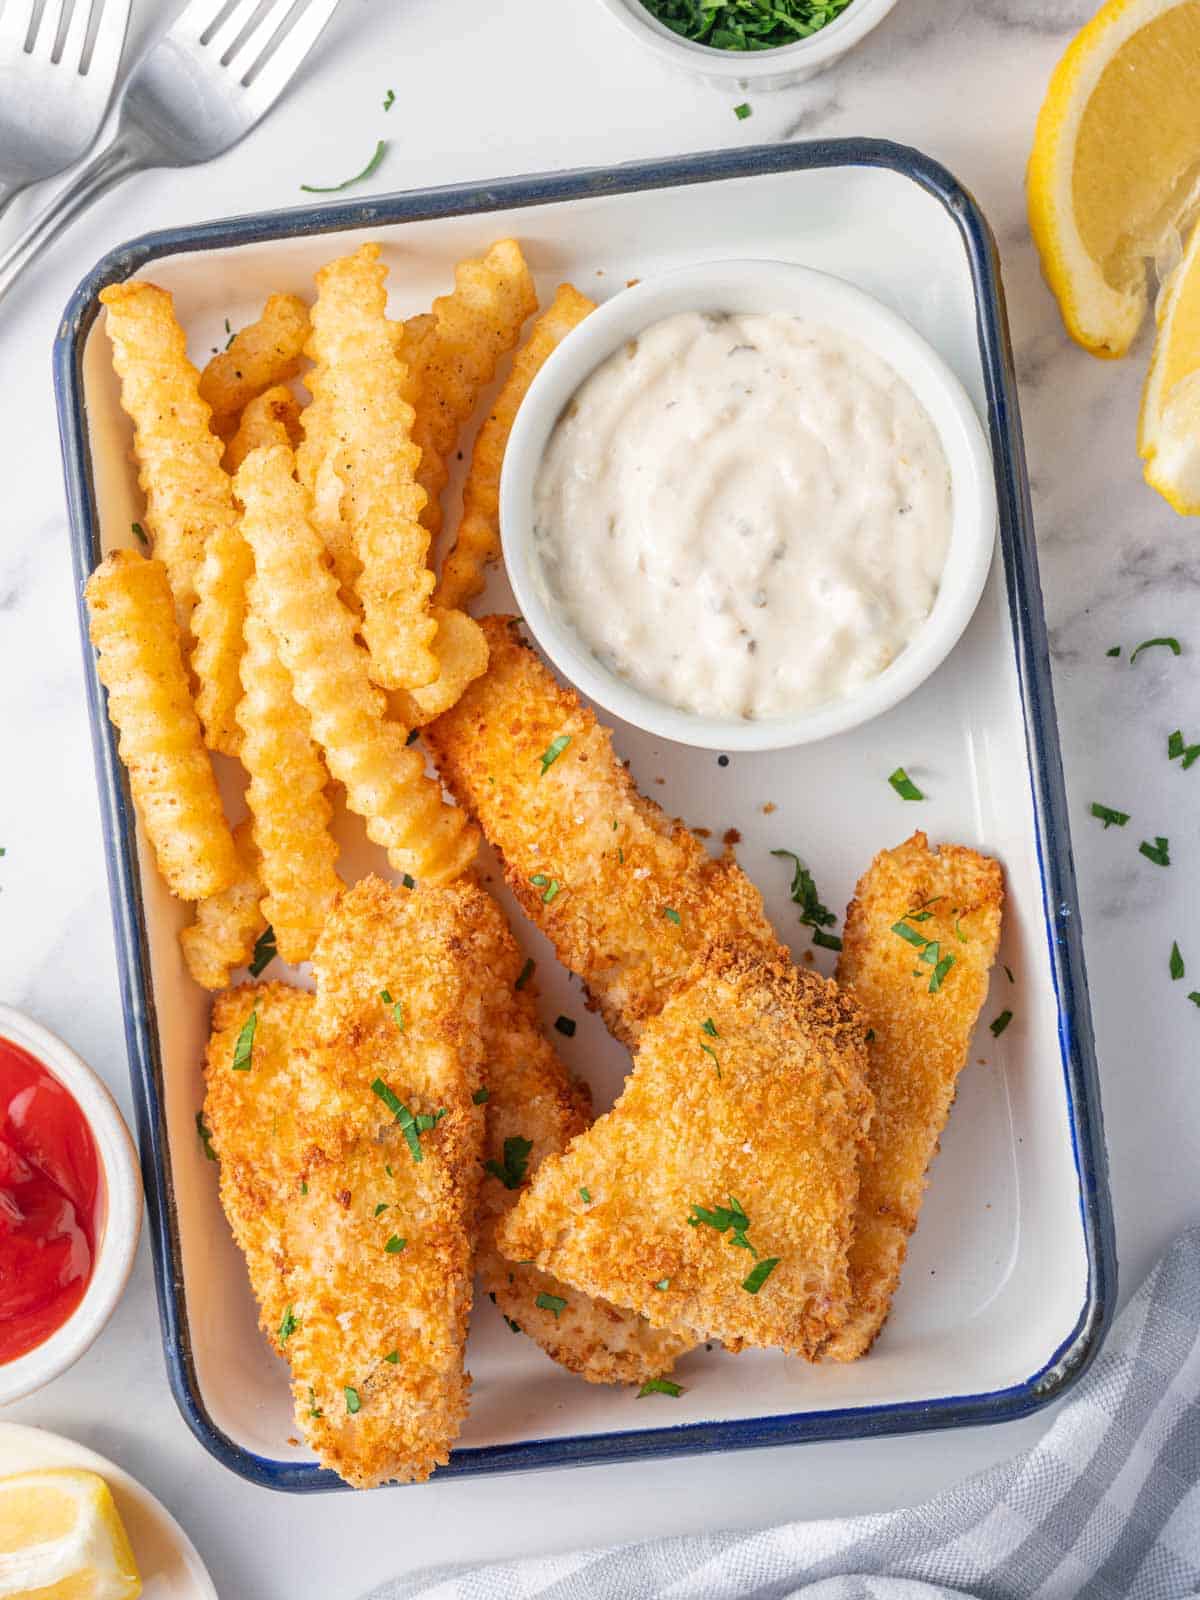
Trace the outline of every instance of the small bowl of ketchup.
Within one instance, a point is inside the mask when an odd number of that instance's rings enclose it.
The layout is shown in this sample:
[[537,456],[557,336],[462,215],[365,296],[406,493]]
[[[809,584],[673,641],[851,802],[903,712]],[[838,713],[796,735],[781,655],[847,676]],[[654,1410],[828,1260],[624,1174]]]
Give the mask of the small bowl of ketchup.
[[136,1152],[124,1120],[104,1083],[61,1039],[17,1011],[0,1004],[0,1405],[24,1397],[62,1373],[86,1351],[108,1320],[123,1291],[133,1263],[141,1223],[142,1195]]

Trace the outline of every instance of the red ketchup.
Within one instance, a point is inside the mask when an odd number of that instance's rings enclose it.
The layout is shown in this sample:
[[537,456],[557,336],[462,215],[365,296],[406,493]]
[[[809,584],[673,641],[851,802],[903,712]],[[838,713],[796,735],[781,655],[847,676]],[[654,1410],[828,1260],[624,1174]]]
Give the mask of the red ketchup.
[[93,1267],[100,1182],[98,1153],[91,1131],[75,1100],[36,1058],[13,1043],[0,1038],[0,1364],[11,1361],[42,1343],[69,1318],[84,1295]]

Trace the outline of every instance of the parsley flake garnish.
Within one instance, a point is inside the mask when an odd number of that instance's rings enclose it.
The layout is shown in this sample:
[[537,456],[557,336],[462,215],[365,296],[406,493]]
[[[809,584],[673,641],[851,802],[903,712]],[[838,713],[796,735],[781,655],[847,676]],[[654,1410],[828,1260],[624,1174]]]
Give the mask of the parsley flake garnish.
[[710,1037],[719,1038],[719,1033],[711,1017],[709,1016],[701,1026],[701,1031]]
[[735,117],[740,121],[745,120],[751,116],[751,108],[748,102],[743,102],[733,108]]
[[729,1198],[729,1207],[717,1207],[710,1210],[696,1204],[692,1205],[688,1225],[693,1227],[703,1225],[711,1227],[720,1233],[730,1232],[730,1242],[737,1247],[747,1249],[757,1258],[757,1251],[746,1236],[750,1224],[747,1216],[739,1201],[731,1194]]
[[446,1112],[442,1110],[432,1116],[425,1114],[414,1116],[410,1109],[401,1101],[381,1078],[376,1078],[371,1085],[372,1091],[390,1110],[399,1126],[415,1163],[420,1163],[423,1159],[419,1134],[434,1126]]
[[1162,867],[1170,867],[1169,846],[1167,838],[1157,835],[1153,844],[1143,840],[1139,845],[1139,852],[1149,860]]
[[505,1139],[503,1149],[503,1164],[492,1158],[485,1163],[485,1170],[504,1184],[505,1189],[516,1190],[525,1179],[528,1163],[528,1159],[533,1147],[532,1142],[521,1136],[512,1136]]
[[1175,730],[1168,736],[1168,757],[1172,760],[1182,755],[1185,748],[1185,742],[1181,730]]
[[661,1394],[676,1398],[680,1397],[685,1391],[682,1386],[671,1380],[664,1378],[653,1378],[644,1382],[636,1398],[641,1398],[656,1394]]
[[1012,1011],[1006,1008],[990,1023],[990,1030],[994,1037],[998,1037],[1005,1031],[1012,1019],[1013,1015]]
[[483,1105],[489,1100],[490,1092],[487,1087],[481,1087],[472,1094],[472,1103],[475,1105]]
[[653,1287],[659,1291],[665,1291],[669,1289],[671,1281],[669,1277],[664,1277],[654,1283]]
[[381,1202],[375,1205],[373,1214],[376,1219],[389,1209],[389,1203],[385,1202]]
[[358,1391],[354,1387],[346,1386],[344,1390],[344,1394],[347,1412],[352,1415],[357,1414],[361,1408],[361,1403]]
[[149,539],[141,523],[137,521],[131,522],[131,530],[135,536],[143,546],[149,546]]
[[1187,996],[1188,1000],[1199,1007],[1200,1007],[1200,991],[1192,991]]
[[360,172],[338,184],[328,186],[300,185],[301,191],[312,193],[333,193],[343,191],[365,180],[374,174],[385,156],[388,146],[387,141],[380,140],[368,163]]
[[386,1355],[383,1359],[390,1364],[395,1365],[399,1363],[400,1355],[398,1349],[394,1349]]
[[1122,651],[1121,646],[1117,645],[1109,648],[1106,652],[1106,656],[1113,658],[1120,657]]
[[218,1162],[218,1157],[212,1143],[211,1130],[206,1126],[203,1110],[196,1112],[195,1121],[198,1135],[201,1142],[205,1157],[209,1162]]
[[796,853],[789,850],[777,849],[770,853],[777,858],[790,859],[793,863],[793,875],[789,890],[791,901],[800,907],[799,923],[812,929],[812,942],[820,947],[835,950],[842,949],[841,939],[822,931],[833,925],[837,919],[835,914],[821,902],[812,875]]
[[402,875],[402,883],[405,888],[409,890],[415,889],[416,883],[414,878],[407,872]]
[[278,1332],[278,1337],[280,1344],[284,1344],[299,1325],[298,1319],[294,1316],[294,1306],[290,1304],[286,1308]]
[[512,1333],[516,1334],[520,1334],[522,1330],[520,1325],[506,1314],[502,1313],[503,1319]]
[[681,917],[679,912],[675,909],[671,907],[665,907],[662,914],[676,926],[681,926]]
[[590,1190],[585,1186],[581,1186],[578,1191],[581,1199],[586,1204],[591,1204],[591,1197]]
[[795,42],[820,30],[844,11],[851,0],[713,0],[698,6],[694,0],[642,0],[648,10],[669,29],[685,38],[730,51],[758,50]]
[[520,990],[524,988],[537,967],[534,959],[527,957],[519,975],[514,984],[515,990]]
[[924,794],[912,781],[903,767],[898,767],[889,776],[887,781],[901,798],[907,801],[921,801],[926,798]]
[[955,963],[956,958],[951,953],[940,959],[929,979],[928,992],[932,994],[939,991],[945,978]]
[[277,955],[276,938],[272,925],[268,925],[258,937],[254,945],[252,958],[247,970],[251,976],[257,978]]
[[250,1071],[252,1064],[253,1044],[258,1022],[258,1012],[255,1006],[243,1025],[237,1037],[232,1063],[232,1071]]
[[747,1277],[743,1280],[742,1287],[748,1293],[756,1295],[779,1263],[779,1258],[768,1257],[758,1261]]
[[1130,666],[1134,664],[1139,654],[1148,649],[1158,647],[1167,647],[1176,658],[1182,653],[1180,642],[1172,636],[1162,636],[1146,640],[1134,648],[1129,657]]
[[718,1078],[722,1077],[720,1062],[715,1050],[710,1046],[701,1042],[700,1049],[711,1057],[714,1062]]
[[314,1418],[321,1418],[323,1415],[323,1410],[316,1405],[315,1389],[309,1385],[309,1391],[310,1407],[308,1415]]
[[1121,827],[1125,826],[1130,819],[1130,814],[1093,802],[1090,807],[1090,814],[1102,822],[1106,831],[1111,826],[1115,825]]
[[1171,949],[1169,961],[1169,970],[1172,980],[1181,979],[1185,973],[1185,964],[1177,942],[1173,942]]
[[396,1254],[402,1252],[406,1247],[407,1242],[406,1238],[393,1235],[389,1237],[384,1246],[385,1253]]
[[402,1002],[394,1001],[391,993],[387,988],[380,990],[379,997],[383,1004],[391,1008],[393,1017],[397,1027],[402,1033],[405,1029],[405,1022]]
[[556,1322],[568,1304],[565,1298],[544,1292],[540,1292],[536,1297],[535,1303],[537,1307],[553,1312]]
[[560,892],[562,886],[557,879],[549,878],[543,872],[531,876],[530,881],[533,886],[545,890],[541,896],[543,904],[550,904]]
[[540,758],[541,766],[541,772],[540,776],[544,776],[549,769],[563,753],[571,743],[572,736],[568,734],[562,734],[553,739]]
[[389,88],[386,93],[383,103],[383,110],[387,113],[395,102],[396,97],[393,89]]
[[555,1019],[554,1028],[566,1037],[573,1037],[576,1032],[577,1025],[574,1020],[564,1015],[560,1015]]
[[924,949],[927,943],[925,936],[902,920],[891,926],[891,931],[918,949]]

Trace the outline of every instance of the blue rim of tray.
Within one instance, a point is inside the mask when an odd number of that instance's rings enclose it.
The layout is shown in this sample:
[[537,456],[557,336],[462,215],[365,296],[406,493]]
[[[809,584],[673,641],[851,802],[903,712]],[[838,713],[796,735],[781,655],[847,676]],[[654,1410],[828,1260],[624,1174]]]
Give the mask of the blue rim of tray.
[[451,186],[210,222],[145,235],[108,253],[81,282],[66,309],[54,350],[54,374],[89,707],[121,987],[165,1355],[172,1392],[188,1425],[210,1453],[234,1472],[259,1485],[294,1492],[345,1488],[336,1475],[311,1463],[275,1460],[246,1450],[216,1426],[201,1396],[191,1347],[162,1091],[162,1073],[136,853],[134,812],[88,638],[81,588],[100,553],[82,378],[83,351],[103,286],[126,279],[160,256],[741,178],[839,166],[880,167],[907,177],[946,207],[962,239],[971,271],[997,486],[1002,556],[1024,712],[1044,910],[1088,1270],[1087,1295],[1075,1327],[1040,1370],[1019,1385],[982,1394],[455,1449],[439,1478],[890,1434],[1012,1420],[1058,1399],[1081,1376],[1100,1346],[1116,1299],[1116,1255],[1087,981],[1017,392],[995,242],[978,205],[945,168],[912,148],[880,140],[845,139],[760,147]]

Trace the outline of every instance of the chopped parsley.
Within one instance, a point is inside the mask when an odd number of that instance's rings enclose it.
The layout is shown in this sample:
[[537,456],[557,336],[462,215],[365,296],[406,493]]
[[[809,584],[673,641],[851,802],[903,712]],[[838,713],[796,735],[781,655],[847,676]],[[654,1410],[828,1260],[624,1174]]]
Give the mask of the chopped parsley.
[[406,1247],[407,1242],[406,1238],[393,1235],[389,1237],[384,1246],[385,1253],[396,1254],[402,1252]]
[[1097,819],[1102,821],[1105,830],[1114,825],[1121,827],[1125,826],[1130,819],[1130,814],[1093,802],[1090,807],[1090,814]]
[[990,1030],[994,1037],[999,1037],[1007,1028],[1013,1017],[1012,1011],[1006,1008],[990,1023]]
[[918,949],[924,949],[928,942],[922,934],[902,920],[891,926],[891,931]]
[[654,1283],[653,1287],[659,1291],[665,1291],[669,1289],[671,1281],[669,1277],[664,1277]]
[[708,1054],[714,1062],[718,1078],[722,1077],[719,1057],[711,1046],[701,1042],[700,1047],[704,1053]]
[[1168,757],[1173,760],[1183,754],[1185,747],[1184,739],[1181,730],[1175,730],[1168,736]]
[[195,1120],[197,1132],[202,1145],[205,1157],[209,1162],[217,1162],[218,1157],[212,1143],[211,1130],[206,1126],[203,1110],[196,1112]]
[[1176,658],[1182,653],[1180,642],[1172,636],[1162,636],[1145,640],[1133,649],[1129,658],[1130,665],[1134,664],[1137,658],[1143,651],[1157,647],[1167,647]]
[[1003,971],[1004,970],[1010,983],[1015,983],[1015,978],[1011,968],[1007,965],[1004,965]]
[[253,1045],[258,1022],[258,1013],[256,1005],[238,1033],[232,1061],[232,1071],[250,1071],[252,1064]]
[[383,1359],[390,1364],[395,1365],[399,1363],[400,1355],[398,1349],[394,1349],[386,1355]]
[[549,769],[563,753],[571,743],[572,736],[568,734],[559,734],[549,745],[540,757],[541,767],[541,776],[544,776]]
[[899,796],[906,801],[920,801],[926,798],[924,794],[910,778],[903,767],[898,767],[889,776],[887,781]]
[[560,892],[562,886],[556,878],[548,878],[543,872],[531,876],[530,881],[533,886],[543,889],[542,900],[543,904],[550,904]]
[[377,1218],[389,1209],[389,1203],[385,1202],[381,1202],[375,1205],[373,1216]]
[[864,1042],[869,1043],[874,1041],[876,1037],[875,1031],[873,1028],[869,1028],[864,1037]]
[[312,1418],[321,1418],[323,1415],[323,1410],[316,1405],[315,1389],[309,1385],[309,1390],[310,1408],[308,1414]]
[[273,927],[269,924],[258,937],[254,945],[252,958],[248,966],[248,971],[251,976],[257,978],[277,955],[276,938]]
[[472,1094],[472,1103],[477,1106],[485,1104],[489,1100],[490,1092],[487,1087],[481,1087]]
[[396,97],[393,89],[389,88],[386,93],[383,103],[383,110],[387,113],[395,102]]
[[406,736],[406,746],[412,746],[420,737],[420,728],[412,728]]
[[525,987],[536,968],[536,963],[533,958],[527,957],[519,975],[514,984],[515,990],[520,990]]
[[1149,860],[1162,867],[1170,867],[1169,848],[1168,838],[1157,836],[1152,844],[1143,840],[1139,845],[1139,852]]
[[405,1029],[405,1022],[402,1002],[393,1000],[391,992],[387,988],[380,990],[379,997],[383,1004],[391,1008],[393,1017],[397,1027],[402,1033]]
[[406,872],[402,877],[402,883],[405,888],[409,890],[415,889],[416,883],[412,875]]
[[675,909],[671,907],[665,907],[662,914],[676,926],[681,926],[681,917],[679,912]]
[[1200,991],[1192,991],[1187,996],[1188,1000],[1199,1007],[1200,1007]]
[[734,114],[739,121],[745,120],[751,116],[751,108],[748,102],[743,102],[733,108]]
[[779,1263],[779,1258],[768,1257],[759,1260],[748,1275],[743,1281],[742,1288],[747,1292],[756,1295]]
[[637,1397],[641,1398],[660,1393],[677,1399],[685,1392],[682,1386],[671,1380],[664,1378],[652,1378],[643,1383]]
[[284,1344],[298,1326],[298,1319],[294,1316],[294,1306],[290,1304],[286,1308],[278,1332],[278,1337],[280,1344]]
[[1176,730],[1169,735],[1168,742],[1168,760],[1182,758],[1181,763],[1182,769],[1186,770],[1200,758],[1200,744],[1187,745],[1181,730]]
[[793,863],[793,874],[789,892],[792,902],[800,907],[799,923],[812,929],[812,942],[823,948],[841,951],[842,945],[840,938],[823,931],[837,921],[836,915],[820,900],[812,875],[796,853],[778,848],[770,853],[777,858],[790,859]]
[[1113,658],[1120,657],[1121,653],[1122,653],[1121,646],[1117,645],[1109,648],[1106,652],[1106,656]]
[[844,11],[851,0],[710,0],[702,5],[693,0],[641,0],[646,9],[671,31],[701,44],[732,51],[755,51],[792,43],[816,33]]
[[729,1198],[729,1207],[717,1207],[710,1210],[696,1204],[692,1205],[687,1225],[695,1227],[701,1225],[712,1227],[719,1233],[730,1232],[730,1241],[734,1246],[748,1250],[757,1258],[758,1253],[746,1236],[750,1224],[747,1216],[739,1201],[731,1194]]
[[502,1314],[503,1319],[511,1332],[519,1335],[522,1331],[520,1324],[503,1312]]
[[374,152],[365,167],[355,175],[337,184],[326,186],[318,186],[307,184],[300,185],[301,191],[312,193],[333,193],[343,191],[371,177],[382,162],[388,148],[387,141],[379,140]]
[[541,1291],[536,1297],[535,1303],[537,1307],[553,1312],[556,1322],[568,1303],[565,1298]]
[[701,1031],[710,1037],[719,1038],[720,1035],[711,1017],[709,1016],[701,1026]]
[[578,1191],[581,1199],[585,1204],[591,1204],[591,1197],[590,1190],[585,1186],[581,1186]]
[[1181,979],[1185,973],[1185,964],[1177,942],[1173,942],[1170,953],[1169,966],[1170,977],[1174,980]]
[[566,1037],[573,1037],[576,1032],[577,1025],[574,1020],[564,1015],[560,1015],[555,1019],[554,1028]]
[[447,1113],[443,1108],[435,1113],[414,1115],[381,1078],[376,1078],[371,1085],[372,1091],[390,1110],[399,1125],[415,1164],[424,1160],[420,1142],[420,1133],[433,1127]]
[[346,1386],[344,1390],[346,1409],[350,1415],[357,1414],[361,1408],[361,1403],[357,1388]]
[[503,1164],[492,1158],[485,1163],[485,1171],[501,1181],[507,1190],[516,1190],[525,1179],[530,1154],[533,1148],[532,1141],[518,1135],[505,1138],[503,1149]]
[[949,953],[938,961],[929,979],[928,992],[932,994],[939,991],[945,978],[955,963],[955,956]]
[[141,523],[137,521],[131,522],[131,531],[143,546],[149,546],[149,539]]

